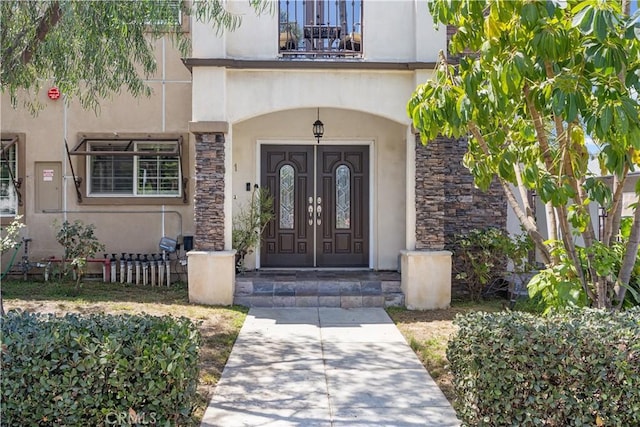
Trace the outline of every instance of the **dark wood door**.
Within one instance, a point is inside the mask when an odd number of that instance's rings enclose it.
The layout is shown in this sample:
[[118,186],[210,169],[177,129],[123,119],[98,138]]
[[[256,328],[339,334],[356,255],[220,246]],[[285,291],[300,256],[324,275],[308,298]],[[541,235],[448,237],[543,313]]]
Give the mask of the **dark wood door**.
[[317,185],[316,210],[320,210],[320,215],[317,215],[316,256],[318,266],[335,267],[367,267],[369,259],[369,211],[369,150],[368,146],[319,146],[317,154]]
[[263,145],[261,151],[261,185],[268,188],[274,199],[274,207],[275,219],[268,224],[264,232],[261,248],[261,265],[265,267],[314,267],[314,227],[313,212],[309,212],[314,194],[314,146],[289,146]]
[[369,146],[317,146],[263,145],[261,149],[261,185],[268,188],[274,199],[275,219],[266,227],[261,248],[261,267],[367,267],[369,258]]

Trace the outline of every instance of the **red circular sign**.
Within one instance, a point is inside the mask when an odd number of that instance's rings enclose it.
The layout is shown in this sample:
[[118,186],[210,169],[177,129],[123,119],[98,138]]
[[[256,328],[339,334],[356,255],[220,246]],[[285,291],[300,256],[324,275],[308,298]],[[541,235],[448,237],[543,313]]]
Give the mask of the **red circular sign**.
[[59,99],[61,94],[60,93],[59,89],[57,87],[53,87],[48,90],[47,94],[50,99],[55,100]]

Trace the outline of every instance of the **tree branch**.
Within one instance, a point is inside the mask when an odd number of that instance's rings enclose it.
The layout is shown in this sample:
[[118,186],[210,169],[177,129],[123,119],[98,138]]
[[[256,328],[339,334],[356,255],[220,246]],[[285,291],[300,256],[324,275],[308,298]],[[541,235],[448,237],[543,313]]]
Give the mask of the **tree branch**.
[[44,40],[47,35],[58,23],[62,15],[58,1],[53,1],[39,20],[34,37],[27,45],[21,56],[23,65],[27,65],[31,60],[35,51],[39,45]]
[[553,160],[551,156],[551,151],[545,128],[543,119],[531,99],[530,87],[526,83],[523,88],[527,107],[532,117],[534,126],[540,146],[542,159],[548,172],[553,175],[558,175],[555,166],[554,168]]
[[640,245],[640,206],[636,206],[633,225],[630,233],[629,240],[625,249],[625,253],[616,283],[614,289],[615,294],[617,298],[617,308],[621,309],[626,293],[627,287],[631,278],[631,274],[636,262]]
[[532,209],[530,205],[528,196],[526,188],[522,180],[520,164],[515,161],[513,167],[514,167],[518,188],[523,204],[524,212],[526,216],[535,220]]
[[[566,134],[564,128],[562,119],[554,113],[553,116],[556,130],[556,134],[559,141],[562,137],[569,134],[568,128]],[[549,80],[554,80],[555,76],[552,65],[549,61],[545,61],[544,63],[546,75]]]
[[608,212],[607,220],[605,220],[605,227],[603,237],[603,242],[609,247],[615,240],[614,231],[619,228],[621,213],[621,202],[629,168],[625,163],[622,179],[619,180],[616,174],[613,174],[612,180],[613,180],[612,184],[614,193],[613,196],[612,205]]
[[602,307],[600,299],[605,296],[598,292],[597,297],[589,287],[583,272],[579,257],[578,257],[575,244],[571,237],[571,229],[568,220],[568,215],[566,206],[562,205],[555,208],[559,211],[558,216],[560,222],[561,236],[564,246],[576,270],[577,275],[585,292],[592,301],[595,301],[598,307]]
[[[498,180],[502,187],[508,202],[514,211],[518,219],[538,248],[541,254],[543,261],[547,265],[551,263],[551,255],[549,249],[544,243],[544,238],[539,232],[535,223],[522,209],[514,193],[510,184],[498,176]],[[470,132],[478,142],[484,154],[488,157],[490,153],[486,142],[475,122],[471,121],[468,125]]]

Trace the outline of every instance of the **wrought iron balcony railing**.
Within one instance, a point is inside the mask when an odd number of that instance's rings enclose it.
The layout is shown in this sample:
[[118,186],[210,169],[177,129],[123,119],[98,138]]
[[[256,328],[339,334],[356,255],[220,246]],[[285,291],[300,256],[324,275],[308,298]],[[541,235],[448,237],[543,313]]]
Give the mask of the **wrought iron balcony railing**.
[[363,52],[362,37],[362,0],[279,0],[279,16],[280,20],[279,43],[279,52],[283,57],[292,58],[334,58],[347,57],[354,58],[361,57]]

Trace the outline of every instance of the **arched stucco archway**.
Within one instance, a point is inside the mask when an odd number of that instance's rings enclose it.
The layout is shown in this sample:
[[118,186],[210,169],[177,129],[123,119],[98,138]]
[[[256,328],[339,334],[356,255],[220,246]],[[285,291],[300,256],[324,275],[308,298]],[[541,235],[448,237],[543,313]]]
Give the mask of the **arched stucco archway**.
[[[324,123],[325,133],[319,144],[344,146],[365,145],[369,147],[370,178],[370,196],[366,214],[370,220],[370,268],[381,270],[396,270],[399,251],[405,248],[406,218],[406,172],[407,166],[406,151],[407,125],[364,112],[335,108],[320,108],[320,120]],[[249,202],[251,191],[255,184],[260,185],[260,146],[272,144],[283,144],[299,146],[317,146],[312,133],[312,125],[319,111],[315,108],[302,108],[269,113],[230,125],[232,197],[232,215],[237,215],[238,211]],[[255,254],[247,258],[247,268],[254,268],[257,264]]]

